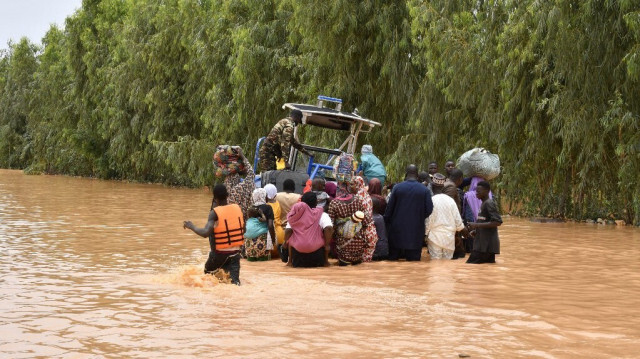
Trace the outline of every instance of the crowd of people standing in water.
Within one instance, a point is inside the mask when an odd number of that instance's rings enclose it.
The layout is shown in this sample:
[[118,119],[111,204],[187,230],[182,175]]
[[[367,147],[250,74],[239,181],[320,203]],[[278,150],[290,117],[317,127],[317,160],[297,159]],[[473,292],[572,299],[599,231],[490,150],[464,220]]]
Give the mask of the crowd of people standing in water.
[[261,188],[255,188],[255,174],[249,162],[239,149],[239,154],[246,168],[245,174],[231,174],[213,189],[213,201],[206,226],[199,228],[188,220],[182,225],[203,237],[209,238],[211,248],[204,272],[214,274],[221,269],[229,273],[232,283],[239,284],[240,259],[243,257],[250,261],[265,261],[276,257],[293,267],[319,267],[331,265],[331,257],[339,266],[356,265],[365,262],[388,260],[420,261],[425,245],[432,260],[464,258],[469,252],[467,263],[495,263],[495,255],[501,253],[497,229],[502,220],[492,196],[490,183],[478,177],[465,178],[452,160],[445,163],[445,174],[439,173],[437,162],[431,162],[423,173],[414,165],[407,166],[404,181],[397,183],[386,183],[386,171],[369,144],[362,147],[361,171],[334,181],[326,181],[322,178],[314,178],[301,195],[296,192],[294,180],[284,180],[283,191],[278,192],[274,185],[268,184]]

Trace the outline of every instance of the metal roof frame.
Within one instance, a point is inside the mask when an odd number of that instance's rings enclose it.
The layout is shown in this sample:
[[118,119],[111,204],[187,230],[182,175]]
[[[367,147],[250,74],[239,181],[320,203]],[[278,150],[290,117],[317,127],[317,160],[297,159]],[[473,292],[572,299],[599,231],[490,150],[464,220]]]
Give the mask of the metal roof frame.
[[[305,104],[291,103],[285,103],[282,107],[283,109],[298,110],[303,113],[302,124],[342,131],[347,131],[350,133],[337,150],[351,154],[354,154],[356,150],[357,140],[360,133],[367,133],[377,126],[382,126],[382,124],[359,116],[357,110],[353,113],[344,112],[340,111],[343,100],[324,96],[318,96],[318,106]],[[337,104],[336,109],[324,107],[324,101],[332,102]],[[290,161],[292,161],[295,156],[296,151],[292,151]],[[297,127],[293,132],[297,139]]]

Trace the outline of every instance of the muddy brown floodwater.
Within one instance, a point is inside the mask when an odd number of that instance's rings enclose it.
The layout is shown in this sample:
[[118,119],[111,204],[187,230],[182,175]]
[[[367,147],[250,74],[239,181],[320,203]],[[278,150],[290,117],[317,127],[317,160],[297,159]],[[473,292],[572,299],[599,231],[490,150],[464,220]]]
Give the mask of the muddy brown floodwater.
[[345,268],[289,269],[279,261],[253,263],[241,261],[241,287],[216,283],[201,272],[208,250],[208,242],[180,226],[186,218],[204,226],[211,198],[207,191],[54,176],[27,176],[18,171],[0,170],[0,358],[106,358],[303,357],[307,358],[376,357],[457,358],[461,353],[474,358],[530,357],[549,358],[640,358],[640,232],[637,228],[566,223],[536,223],[508,217],[499,229],[503,252],[496,265],[467,265],[463,261],[383,262]]

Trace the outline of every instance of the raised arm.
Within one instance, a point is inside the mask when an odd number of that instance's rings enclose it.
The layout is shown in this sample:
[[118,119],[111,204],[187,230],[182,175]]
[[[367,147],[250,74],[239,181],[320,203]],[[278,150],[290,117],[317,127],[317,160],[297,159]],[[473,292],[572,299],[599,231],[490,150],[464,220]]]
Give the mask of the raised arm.
[[291,146],[302,152],[308,156],[312,155],[297,141],[294,135],[294,126],[288,126],[283,130],[280,144],[283,158],[288,162],[289,158],[290,148]]
[[211,210],[209,214],[208,220],[204,228],[200,228],[196,227],[191,221],[183,221],[183,228],[192,230],[195,233],[202,237],[208,237],[213,234],[216,220],[217,222],[217,216],[214,210]]
[[247,173],[244,179],[244,182],[248,182],[252,184],[256,183],[255,182],[255,173],[253,169],[251,164],[244,154],[242,148],[238,146],[237,147],[237,151],[242,160],[245,167]]

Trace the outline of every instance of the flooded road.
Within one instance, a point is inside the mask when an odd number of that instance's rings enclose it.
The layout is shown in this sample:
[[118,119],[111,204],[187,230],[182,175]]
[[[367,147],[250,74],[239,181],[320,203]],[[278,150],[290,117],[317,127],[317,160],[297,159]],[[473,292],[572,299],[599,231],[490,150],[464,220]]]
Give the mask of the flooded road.
[[181,227],[186,218],[201,226],[205,223],[212,196],[207,191],[54,176],[27,176],[18,171],[0,170],[0,358],[89,358],[300,357],[311,358],[342,357],[384,357],[457,358],[460,353],[475,358],[529,357],[540,358],[638,358],[640,350],[640,230],[636,228],[568,223],[536,223],[508,217],[499,229],[502,251],[495,265],[467,265],[463,261],[383,262],[343,268],[299,269],[286,268],[281,262],[241,262],[242,287],[220,284],[201,274],[208,250],[208,241]]

